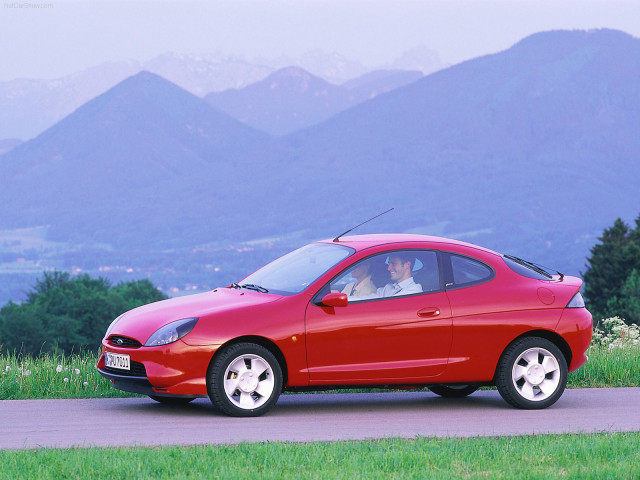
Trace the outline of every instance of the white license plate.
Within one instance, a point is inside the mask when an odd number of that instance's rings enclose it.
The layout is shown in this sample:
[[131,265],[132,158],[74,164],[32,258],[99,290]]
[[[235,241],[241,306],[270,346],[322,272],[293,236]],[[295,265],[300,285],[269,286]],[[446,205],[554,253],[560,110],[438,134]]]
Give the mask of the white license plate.
[[105,352],[105,363],[106,367],[124,370],[130,370],[130,356],[125,354],[118,354],[109,352]]

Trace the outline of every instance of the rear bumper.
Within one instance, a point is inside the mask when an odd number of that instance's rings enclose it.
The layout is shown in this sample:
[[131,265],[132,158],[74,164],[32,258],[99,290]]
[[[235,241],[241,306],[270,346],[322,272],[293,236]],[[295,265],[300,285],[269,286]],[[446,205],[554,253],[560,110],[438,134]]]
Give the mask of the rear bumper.
[[557,327],[558,333],[565,339],[571,350],[572,356],[570,364],[568,366],[568,371],[572,372],[578,369],[585,364],[587,360],[586,351],[591,344],[593,329],[593,322],[591,313],[585,308],[565,308]]

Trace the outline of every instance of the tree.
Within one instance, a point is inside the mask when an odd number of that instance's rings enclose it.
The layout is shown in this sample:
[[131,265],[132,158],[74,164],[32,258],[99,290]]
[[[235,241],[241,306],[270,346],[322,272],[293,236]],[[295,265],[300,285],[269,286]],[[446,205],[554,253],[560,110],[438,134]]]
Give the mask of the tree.
[[607,311],[614,313],[625,320],[627,324],[632,323],[640,325],[640,270],[634,269],[623,284],[619,296],[615,296],[608,300],[606,307]]
[[[620,312],[613,311],[612,308],[619,308],[623,305],[627,305],[629,300],[623,292],[623,287],[635,269],[640,272],[640,215],[636,220],[635,229],[631,228],[619,218],[615,220],[613,226],[604,230],[603,235],[597,240],[601,242],[591,248],[591,256],[587,259],[588,263],[587,268],[583,275],[585,284],[584,291],[588,307],[596,319],[617,315],[622,316]],[[625,291],[633,297],[633,289],[631,282]]]
[[47,272],[36,283],[23,304],[19,305],[11,302],[0,310],[0,344],[4,344],[4,349],[36,354],[57,349],[66,353],[87,348],[97,348],[110,322],[122,313],[138,306],[166,298],[149,280],[144,280],[121,283],[113,288],[106,279],[100,278],[94,279],[85,274],[74,278],[63,272]]

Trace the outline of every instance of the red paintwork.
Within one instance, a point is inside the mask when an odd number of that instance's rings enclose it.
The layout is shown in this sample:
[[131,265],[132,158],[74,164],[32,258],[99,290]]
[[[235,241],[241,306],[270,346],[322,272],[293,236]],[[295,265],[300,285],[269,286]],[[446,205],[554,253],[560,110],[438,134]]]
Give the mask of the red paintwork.
[[[352,247],[356,252],[323,275],[302,293],[287,296],[221,287],[208,293],[172,299],[137,308],[125,314],[109,333],[137,339],[143,345],[158,328],[178,319],[199,317],[196,327],[181,340],[163,347],[118,348],[103,340],[103,350],[130,354],[131,360],[145,364],[149,381],[158,393],[188,395],[207,395],[206,372],[212,358],[220,347],[241,338],[260,339],[283,358],[286,387],[393,384],[491,383],[502,351],[517,337],[535,332],[556,342],[569,358],[569,372],[579,368],[586,360],[584,353],[591,340],[592,325],[591,316],[585,308],[564,308],[581,287],[581,280],[573,277],[543,281],[524,277],[512,271],[497,253],[464,242],[418,235],[365,235],[341,238],[340,244]],[[333,307],[314,305],[310,299],[327,283],[355,262],[373,254],[400,248],[438,250],[466,255],[491,266],[496,274],[490,281],[474,286],[405,297],[396,297]],[[104,368],[104,356],[97,367]]]

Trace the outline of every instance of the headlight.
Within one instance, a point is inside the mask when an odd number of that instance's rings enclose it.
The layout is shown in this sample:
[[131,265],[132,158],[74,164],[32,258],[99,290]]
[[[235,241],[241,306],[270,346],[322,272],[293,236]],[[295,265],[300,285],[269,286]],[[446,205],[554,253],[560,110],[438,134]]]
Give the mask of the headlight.
[[193,329],[197,322],[198,318],[188,318],[173,322],[160,328],[149,338],[145,344],[145,346],[157,346],[169,344],[175,342],[185,336]]
[[585,303],[583,298],[581,294],[578,291],[571,300],[567,306],[567,308],[583,308],[585,307]]
[[111,322],[107,329],[107,330],[104,336],[105,340],[109,335],[111,331],[116,324],[122,317],[125,314],[123,313]]

